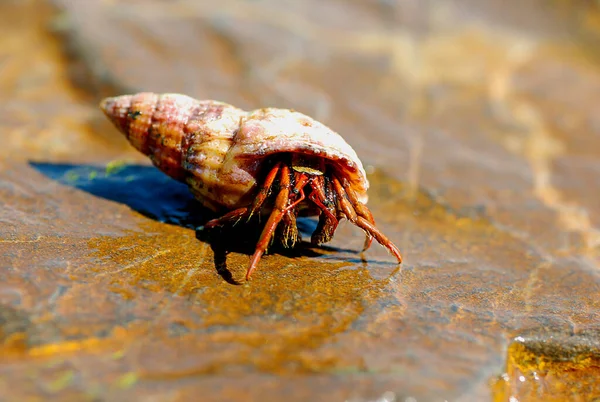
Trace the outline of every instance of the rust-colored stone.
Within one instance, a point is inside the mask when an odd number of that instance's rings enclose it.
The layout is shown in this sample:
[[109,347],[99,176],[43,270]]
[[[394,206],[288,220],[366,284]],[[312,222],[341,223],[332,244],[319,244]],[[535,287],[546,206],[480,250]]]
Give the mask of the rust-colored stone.
[[493,384],[495,402],[500,402],[516,400],[524,402],[544,400],[549,402],[597,400],[600,396],[600,338],[595,330],[576,333],[556,333],[527,335],[517,337],[508,349],[507,364],[507,372],[497,379]]
[[[540,0],[510,3],[495,0],[455,2],[261,1],[231,0],[208,6],[196,1],[160,2],[53,1],[62,8],[53,11],[40,0],[0,3],[0,128],[4,141],[0,153],[0,363],[0,395],[7,400],[194,400],[337,400],[504,400],[514,394],[525,400],[544,385],[546,401],[578,395],[585,401],[597,396],[595,355],[600,311],[600,204],[600,126],[597,112],[600,72],[597,50],[596,4],[571,1],[550,6]],[[395,239],[407,258],[401,271],[383,248],[371,248],[367,262],[356,258],[364,237],[348,225],[340,225],[329,248],[302,247],[295,253],[266,255],[252,285],[232,286],[243,277],[255,232],[239,232],[224,269],[222,239],[199,235],[192,229],[212,216],[197,205],[186,189],[152,167],[113,130],[95,106],[101,97],[140,90],[183,92],[203,99],[221,99],[249,110],[266,105],[300,110],[340,132],[361,157],[371,183],[369,204],[382,231]],[[545,383],[529,380],[514,393],[519,376],[540,372],[540,363],[546,364]],[[300,231],[311,233],[317,222],[299,218]]]

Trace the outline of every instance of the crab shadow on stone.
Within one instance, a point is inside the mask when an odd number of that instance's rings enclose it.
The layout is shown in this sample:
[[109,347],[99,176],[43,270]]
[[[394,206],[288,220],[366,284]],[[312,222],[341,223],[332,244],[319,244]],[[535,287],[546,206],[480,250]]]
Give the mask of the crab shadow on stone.
[[[229,252],[236,252],[251,255],[260,234],[261,225],[238,225],[230,229],[196,230],[211,219],[216,217],[214,213],[200,204],[189,191],[187,186],[170,178],[152,166],[110,163],[105,166],[98,166],[83,164],[61,164],[29,161],[31,166],[49,178],[58,182],[84,191],[99,197],[127,205],[133,210],[147,217],[157,221],[194,229],[198,240],[208,243],[214,252],[215,269],[228,283],[237,284],[226,265],[226,257]],[[353,251],[319,245],[319,252],[309,243],[304,241],[292,249],[274,246],[272,252],[290,257],[306,256],[311,257],[323,256],[326,251]],[[308,218],[298,218],[298,228],[305,238],[316,229],[316,220]]]

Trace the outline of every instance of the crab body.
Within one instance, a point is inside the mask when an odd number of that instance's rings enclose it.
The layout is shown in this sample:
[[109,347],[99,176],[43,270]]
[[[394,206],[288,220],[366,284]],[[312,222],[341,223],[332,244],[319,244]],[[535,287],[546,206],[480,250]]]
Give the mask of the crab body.
[[247,273],[248,279],[276,232],[284,246],[293,247],[299,238],[295,222],[298,214],[319,216],[319,222],[311,239],[316,245],[330,240],[340,219],[346,218],[367,232],[366,250],[374,237],[401,261],[399,250],[375,227],[373,218],[366,206],[368,183],[363,167],[355,152],[341,136],[321,123],[301,113],[285,109],[265,108],[247,112],[228,104],[210,100],[198,100],[179,94],[140,93],[103,99],[101,109],[137,150],[149,156],[155,166],[173,178],[186,183],[196,198],[204,205],[223,216],[207,223],[205,227],[209,228],[231,224],[255,214],[269,215]]

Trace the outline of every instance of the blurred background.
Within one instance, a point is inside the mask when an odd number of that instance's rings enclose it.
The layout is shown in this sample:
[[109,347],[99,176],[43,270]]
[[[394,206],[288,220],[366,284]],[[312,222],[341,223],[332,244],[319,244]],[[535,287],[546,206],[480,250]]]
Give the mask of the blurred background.
[[[216,1],[105,0],[0,0],[0,139],[0,193],[1,339],[6,360],[0,363],[0,394],[11,400],[58,398],[62,400],[185,400],[200,394],[209,400],[270,398],[276,400],[428,401],[433,400],[587,400],[600,395],[598,379],[600,247],[600,2],[589,0],[367,0],[228,0]],[[329,251],[310,257],[271,256],[250,288],[232,287],[215,274],[215,253],[182,222],[192,200],[184,189],[153,170],[97,110],[100,98],[139,91],[179,92],[201,99],[216,99],[247,109],[269,106],[295,109],[318,119],[345,137],[365,164],[371,181],[370,204],[379,225],[407,257],[401,273],[395,272],[386,251],[375,245],[364,263],[357,255],[363,236],[347,225],[341,228]],[[236,253],[228,258],[234,270],[247,264],[247,255]],[[121,171],[122,162],[139,166]]]

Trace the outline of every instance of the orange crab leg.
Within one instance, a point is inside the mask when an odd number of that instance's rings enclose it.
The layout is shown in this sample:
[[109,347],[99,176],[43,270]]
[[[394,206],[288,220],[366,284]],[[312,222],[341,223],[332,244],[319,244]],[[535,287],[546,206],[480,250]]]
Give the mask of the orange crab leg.
[[247,214],[248,209],[247,207],[243,207],[235,210],[231,211],[224,215],[218,218],[213,219],[207,222],[204,226],[204,228],[208,229],[227,224],[232,222],[236,223],[243,218],[244,215]]
[[[342,184],[348,198],[353,207],[358,215],[364,218],[374,226],[375,226],[375,222],[372,214],[365,204],[360,202],[356,193],[349,184],[348,180],[344,178]],[[370,246],[374,237],[368,232],[363,247],[363,252],[367,250]]]
[[346,194],[338,179],[335,176],[332,180],[334,189],[338,197],[337,198],[339,208],[343,212],[347,219],[353,223],[355,223],[357,219],[357,214],[356,212],[350,203],[346,198]]
[[313,180],[310,184],[313,191],[309,197],[324,213],[328,215],[330,219],[337,222],[337,217],[333,213],[329,207],[324,204],[326,197],[323,189],[323,185],[322,181]]
[[304,186],[309,179],[309,177],[302,173],[294,172],[295,184],[292,193],[299,194],[299,198],[286,208],[282,220],[282,233],[281,242],[284,247],[288,248],[293,247],[300,238],[296,224],[296,215],[294,210],[297,205],[305,199],[305,195],[303,189]]
[[272,185],[281,167],[281,163],[277,163],[268,174],[260,188],[259,192],[250,209],[246,207],[239,208],[229,212],[221,217],[208,221],[204,226],[206,228],[211,228],[224,225],[231,222],[237,223],[240,220],[247,214],[249,220],[254,212],[255,213],[262,205],[270,193]]
[[272,185],[280,170],[283,163],[278,162],[269,172],[265,179],[265,180],[261,187],[251,208],[250,213],[248,219],[255,213],[256,213],[270,194]]
[[301,238],[298,232],[296,219],[296,215],[291,210],[286,210],[283,216],[281,224],[282,226],[281,244],[286,248],[292,248]]
[[389,250],[397,259],[400,264],[402,261],[402,257],[400,252],[396,246],[381,232],[371,223],[361,216],[359,216],[355,224],[371,234],[378,242]]
[[295,180],[296,180],[294,188],[292,190],[293,193],[300,195],[299,198],[286,208],[286,211],[291,211],[301,202],[305,199],[305,195],[303,189],[305,185],[310,179],[306,174],[296,173],[295,176]]
[[311,237],[311,243],[316,245],[328,242],[332,237],[337,227],[339,222],[335,214],[336,212],[335,208],[332,204],[332,200],[328,199],[326,192],[326,184],[324,178],[319,178],[312,181],[311,184],[312,191],[309,197],[322,211],[316,228]]
[[[347,195],[338,179],[334,175],[333,180],[333,187],[338,196],[338,206],[350,221],[361,228],[370,235],[374,237],[380,244],[388,249],[397,259],[400,264],[402,261],[402,257],[400,252],[396,246],[391,241],[363,216],[358,216],[351,203],[346,198]],[[365,204],[360,203],[364,208],[368,210]]]
[[290,181],[290,173],[287,165],[282,165],[280,172],[281,177],[280,184],[280,190],[276,198],[273,210],[266,223],[256,247],[255,252],[251,259],[251,261],[246,274],[246,279],[247,281],[256,268],[262,256],[266,250],[277,226],[283,217],[286,211],[289,198],[291,184]]

